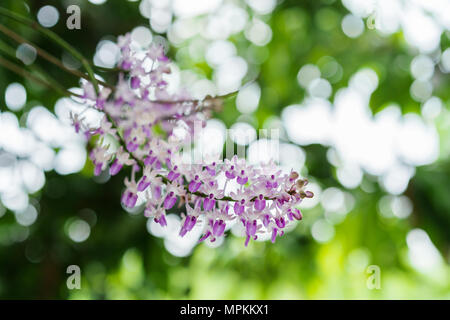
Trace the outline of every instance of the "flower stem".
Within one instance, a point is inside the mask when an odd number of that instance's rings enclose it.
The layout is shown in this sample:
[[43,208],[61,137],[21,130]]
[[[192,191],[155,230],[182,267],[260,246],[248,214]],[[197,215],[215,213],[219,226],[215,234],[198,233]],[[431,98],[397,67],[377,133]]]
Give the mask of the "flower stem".
[[[33,47],[36,51],[36,53],[44,59],[57,66],[61,69],[78,77],[83,78],[87,80],[91,79],[85,74],[77,70],[70,69],[65,66],[60,60],[49,53],[43,49],[39,47],[30,41],[24,38],[5,26],[0,23],[0,32],[1,32],[18,43],[24,43],[28,44]],[[111,85],[105,82],[98,80],[101,85],[114,89]]]
[[54,90],[60,94],[68,97],[73,96],[82,97],[79,95],[71,92],[53,84],[49,81],[38,77],[19,66],[7,60],[0,56],[0,65],[21,76],[42,85]]
[[96,92],[99,92],[98,82],[90,65],[87,59],[78,51],[62,38],[52,31],[41,26],[35,21],[0,6],[0,15],[7,17],[25,25],[43,34],[53,41],[61,47],[68,51],[72,56],[81,62],[84,68],[88,74],[90,80],[94,86]]
[[[59,82],[54,79],[46,72],[41,68],[36,65],[31,65],[27,68],[35,74],[38,74],[44,77],[44,79],[48,82],[49,86],[50,84],[52,89],[57,88],[57,89],[59,93],[67,91],[63,86],[61,86]],[[1,40],[0,41],[0,52],[2,52],[13,59],[18,59],[15,54],[15,50],[10,46]],[[77,96],[81,96],[80,95],[73,93],[71,93],[71,95]],[[16,67],[20,68],[19,66]]]

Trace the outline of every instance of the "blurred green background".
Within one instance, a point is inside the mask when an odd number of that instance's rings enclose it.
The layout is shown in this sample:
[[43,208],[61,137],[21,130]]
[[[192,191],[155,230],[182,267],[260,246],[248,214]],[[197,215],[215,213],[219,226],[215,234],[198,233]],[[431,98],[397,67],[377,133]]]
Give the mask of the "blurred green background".
[[[113,299],[450,299],[450,76],[450,39],[448,7],[422,7],[415,1],[398,2],[397,10],[374,11],[363,1],[268,1],[112,1],[21,1],[3,0],[0,5],[37,20],[42,6],[51,5],[59,11],[59,19],[52,29],[91,59],[102,50],[100,45],[140,26],[156,41],[165,42],[158,35],[168,38],[168,54],[184,72],[181,78],[188,85],[195,83],[199,93],[227,93],[254,79],[247,92],[225,102],[224,110],[213,115],[228,128],[239,122],[255,129],[280,127],[282,140],[292,152],[283,164],[301,167],[301,172],[312,181],[316,197],[303,207],[304,220],[276,243],[254,242],[245,248],[243,238],[229,234],[222,245],[216,248],[201,244],[181,254],[167,248],[167,240],[150,235],[143,214],[128,213],[119,205],[125,173],[118,177],[93,179],[92,166],[88,161],[79,168],[66,169],[55,162],[35,173],[37,178],[28,183],[25,177],[29,172],[19,166],[34,156],[10,146],[24,142],[14,136],[17,128],[27,128],[32,110],[42,106],[59,116],[56,105],[61,97],[55,92],[0,68],[0,195],[0,298]],[[342,136],[346,122],[332,114],[338,104],[351,109],[342,115],[352,125],[361,121],[358,114],[371,124],[379,113],[393,105],[399,111],[400,141],[390,149],[382,149],[394,138],[384,126],[375,126],[372,136],[356,145],[349,138],[360,135],[358,131]],[[66,88],[78,86],[78,79],[61,71],[28,51],[21,52],[15,43],[0,33],[0,39],[17,49],[18,63],[28,68],[38,64]],[[80,68],[68,55],[39,33],[0,16],[0,22],[61,59],[71,68]],[[338,93],[352,86],[365,92],[365,109],[352,109],[352,99],[340,101]],[[75,3],[81,7],[81,30],[68,30],[66,7]],[[70,265],[81,266],[81,290],[68,290],[66,268]],[[64,148],[40,131],[36,134],[47,144],[56,160]],[[380,267],[380,289],[369,287],[372,265]],[[114,59],[105,52],[94,63],[107,66]],[[115,73],[98,71],[106,81],[115,81]],[[305,111],[316,107],[325,112],[313,117]],[[16,102],[24,88],[27,94],[24,103]],[[372,156],[345,157],[358,151]],[[11,83],[20,83],[19,89],[12,91]],[[11,195],[13,186],[23,191]],[[381,161],[391,157],[395,150],[394,161]],[[419,31],[409,26],[407,21],[419,27]],[[52,21],[50,14],[40,22]],[[16,129],[7,129],[14,121]],[[344,165],[347,158],[351,171]],[[379,167],[378,157],[385,167]]]

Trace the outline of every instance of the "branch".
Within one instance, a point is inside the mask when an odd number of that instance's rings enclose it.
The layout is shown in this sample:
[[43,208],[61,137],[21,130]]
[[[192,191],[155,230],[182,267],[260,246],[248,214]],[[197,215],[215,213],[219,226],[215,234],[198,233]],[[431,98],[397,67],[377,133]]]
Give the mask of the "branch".
[[69,91],[60,87],[55,85],[48,81],[40,78],[31,73],[19,66],[7,60],[0,56],[0,65],[21,76],[27,79],[29,79],[37,83],[54,90],[58,92],[60,94],[64,96],[70,97],[73,96],[81,97],[81,95],[76,94]]
[[94,73],[87,59],[78,51],[62,38],[52,31],[41,26],[35,21],[2,7],[0,7],[0,15],[7,17],[25,25],[43,34],[53,41],[61,47],[68,51],[72,56],[80,61],[87,72],[89,76],[90,80],[94,86],[96,92],[99,92],[98,82],[94,75]]
[[[87,75],[77,70],[73,70],[68,68],[57,58],[38,46],[24,38],[5,26],[0,23],[0,31],[18,43],[26,43],[33,47],[36,51],[36,53],[44,59],[57,66],[63,70],[76,76],[87,80],[91,79]],[[100,80],[97,81],[102,85],[114,89],[114,87],[107,83]]]

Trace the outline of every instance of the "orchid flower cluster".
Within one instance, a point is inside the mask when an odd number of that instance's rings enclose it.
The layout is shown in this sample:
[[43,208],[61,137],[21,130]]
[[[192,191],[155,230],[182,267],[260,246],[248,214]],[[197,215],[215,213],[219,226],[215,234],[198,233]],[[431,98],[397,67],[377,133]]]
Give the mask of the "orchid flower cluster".
[[[87,126],[80,115],[73,115],[72,119],[76,132],[82,131],[88,139],[96,137],[95,144],[89,156],[94,165],[94,175],[108,169],[111,176],[116,175],[125,167],[131,168],[131,176],[124,179],[125,188],[121,200],[125,207],[132,208],[137,205],[138,197],[145,197],[144,214],[163,227],[167,226],[166,213],[177,205],[185,207],[179,235],[183,237],[198,224],[203,224],[203,234],[199,241],[207,240],[213,242],[225,235],[227,225],[234,221],[241,223],[246,234],[245,246],[263,233],[270,233],[272,242],[283,235],[288,224],[293,221],[303,219],[298,206],[302,199],[313,197],[312,192],[305,190],[307,180],[300,179],[297,172],[283,173],[273,162],[258,166],[249,165],[246,161],[235,156],[224,161],[210,160],[196,164],[186,163],[180,153],[187,140],[174,132],[180,129],[194,135],[194,124],[200,122],[203,127],[211,109],[217,104],[219,99],[210,97],[200,100],[193,100],[185,92],[169,93],[166,77],[172,71],[162,46],[154,45],[144,52],[133,48],[131,38],[128,34],[117,39],[122,56],[117,67],[122,70],[115,88],[100,87],[97,92],[91,82],[83,83],[83,97],[86,103],[104,113],[99,127],[93,129]],[[111,148],[111,140],[115,142],[116,148]]]

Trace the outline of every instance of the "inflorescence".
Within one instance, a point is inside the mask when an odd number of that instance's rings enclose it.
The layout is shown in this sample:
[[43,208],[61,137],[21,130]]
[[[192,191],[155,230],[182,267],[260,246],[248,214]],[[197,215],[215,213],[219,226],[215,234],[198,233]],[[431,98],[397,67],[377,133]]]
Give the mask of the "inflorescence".
[[[202,128],[210,112],[220,99],[208,97],[202,100],[192,100],[186,92],[169,93],[166,77],[171,71],[169,63],[162,46],[154,45],[144,52],[133,49],[130,34],[118,38],[118,43],[122,55],[118,68],[122,70],[115,88],[101,87],[97,92],[91,82],[83,83],[83,97],[87,103],[105,114],[98,128],[89,128],[83,121],[82,115],[72,115],[72,121],[76,131],[84,133],[88,139],[95,137],[95,145],[89,154],[94,166],[94,174],[98,175],[104,170],[109,170],[110,175],[115,175],[125,167],[131,167],[131,175],[125,179],[125,190],[120,201],[128,208],[135,207],[140,196],[145,197],[145,215],[164,227],[167,223],[165,214],[177,204],[186,208],[178,235],[183,237],[202,221],[204,228],[200,241],[208,240],[212,242],[224,236],[227,224],[235,219],[244,226],[246,235],[245,246],[251,239],[256,240],[259,234],[270,233],[273,243],[277,236],[282,236],[287,225],[294,220],[302,220],[302,215],[298,207],[303,198],[312,198],[312,192],[305,190],[307,180],[300,179],[297,172],[284,173],[273,163],[255,166],[236,156],[225,161],[211,160],[196,164],[188,163],[179,155],[187,140],[174,133],[180,128],[190,135],[194,135],[195,124],[200,122]],[[112,140],[117,147],[112,148]]]

